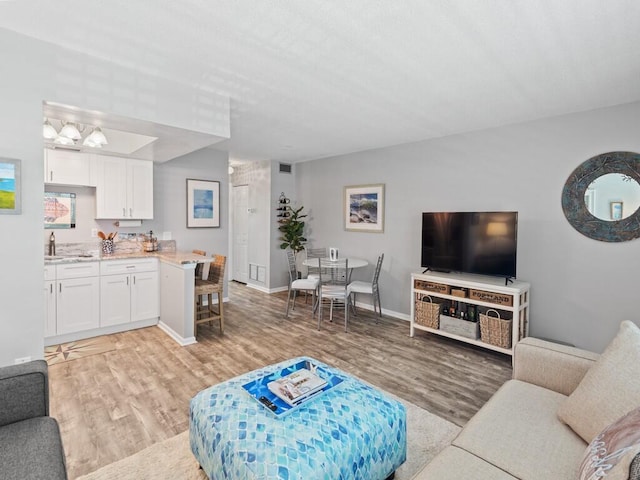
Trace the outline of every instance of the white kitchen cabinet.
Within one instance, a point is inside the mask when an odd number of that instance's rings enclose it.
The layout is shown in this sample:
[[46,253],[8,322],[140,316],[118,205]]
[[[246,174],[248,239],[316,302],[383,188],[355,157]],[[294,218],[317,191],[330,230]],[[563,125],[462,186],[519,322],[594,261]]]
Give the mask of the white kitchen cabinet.
[[44,283],[45,309],[44,336],[48,337],[56,335],[57,328],[56,319],[56,299],[57,289],[55,280],[46,280]]
[[88,277],[60,280],[57,281],[58,289],[56,301],[57,325],[56,331],[58,335],[98,328],[100,310],[99,306],[100,298],[100,285],[98,277]]
[[45,304],[44,333],[45,337],[48,337],[56,335],[56,301],[57,287],[55,279],[56,279],[56,269],[54,265],[45,265],[44,270],[44,288]]
[[99,266],[98,262],[82,262],[56,266],[56,334],[59,335],[93,329],[99,327],[100,303],[100,293]]
[[92,154],[60,149],[47,149],[44,149],[44,180],[45,184],[77,185],[80,186],[96,186],[95,167],[95,156]]
[[101,156],[96,161],[97,166],[96,193],[96,218],[117,219],[153,219],[153,162],[144,160],[126,159],[117,157]]
[[101,313],[100,326],[103,327],[150,319],[159,317],[159,281],[156,259],[127,260],[101,261]]

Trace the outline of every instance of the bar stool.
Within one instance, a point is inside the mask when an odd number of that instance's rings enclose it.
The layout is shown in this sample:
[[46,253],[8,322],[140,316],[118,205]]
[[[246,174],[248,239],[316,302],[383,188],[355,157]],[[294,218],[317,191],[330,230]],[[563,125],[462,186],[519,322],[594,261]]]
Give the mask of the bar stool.
[[[195,279],[202,279],[202,275],[203,271],[204,263],[198,263],[197,265],[196,263],[195,274],[194,272]],[[197,255],[206,256],[206,252],[202,250],[193,249],[192,253]]]
[[[197,328],[200,323],[208,323],[212,326],[214,320],[219,320],[220,329],[220,333],[224,334],[223,285],[226,262],[226,256],[218,255],[213,255],[213,260],[210,265],[207,279],[200,279],[196,278],[195,285],[194,312],[194,336],[197,336]],[[218,309],[217,313],[213,307],[213,293],[217,293]],[[199,300],[202,295],[207,295],[207,304],[206,306]],[[207,315],[202,318],[199,318],[203,315]]]

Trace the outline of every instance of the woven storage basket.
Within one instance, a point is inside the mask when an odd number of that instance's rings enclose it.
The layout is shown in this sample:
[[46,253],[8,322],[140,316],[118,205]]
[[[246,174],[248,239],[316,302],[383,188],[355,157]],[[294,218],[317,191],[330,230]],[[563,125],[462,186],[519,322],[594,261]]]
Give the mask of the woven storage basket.
[[439,328],[440,309],[441,305],[437,303],[434,303],[430,296],[426,296],[429,300],[428,302],[423,300],[416,300],[415,305],[415,322],[418,324],[435,329]]
[[[512,321],[510,320],[501,319],[499,312],[493,309],[489,309],[485,314],[479,314],[480,324],[481,341],[486,343],[504,348],[511,348],[512,330]],[[498,316],[490,316],[489,312],[493,312]]]

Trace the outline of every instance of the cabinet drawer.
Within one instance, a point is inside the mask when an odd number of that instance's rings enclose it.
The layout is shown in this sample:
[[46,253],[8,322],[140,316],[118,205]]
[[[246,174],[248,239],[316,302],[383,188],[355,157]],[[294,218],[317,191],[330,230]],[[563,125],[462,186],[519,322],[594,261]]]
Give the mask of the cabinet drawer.
[[55,280],[56,278],[56,266],[54,265],[45,265],[44,270],[44,280]]
[[98,276],[100,273],[100,267],[99,262],[78,262],[80,263],[75,263],[60,265],[56,265],[56,275],[58,280],[63,279]]
[[100,275],[113,275],[120,274],[144,272],[157,271],[158,267],[157,260],[156,258],[149,258],[145,259],[117,260],[100,261]]

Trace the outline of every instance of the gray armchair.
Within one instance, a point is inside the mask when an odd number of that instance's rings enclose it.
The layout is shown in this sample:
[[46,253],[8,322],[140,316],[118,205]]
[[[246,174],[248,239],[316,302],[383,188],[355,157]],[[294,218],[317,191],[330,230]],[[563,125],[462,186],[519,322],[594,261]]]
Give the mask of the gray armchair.
[[5,480],[14,480],[67,479],[64,453],[59,428],[56,420],[49,416],[49,397],[48,370],[46,362],[41,359],[23,364],[0,367],[0,479]]

